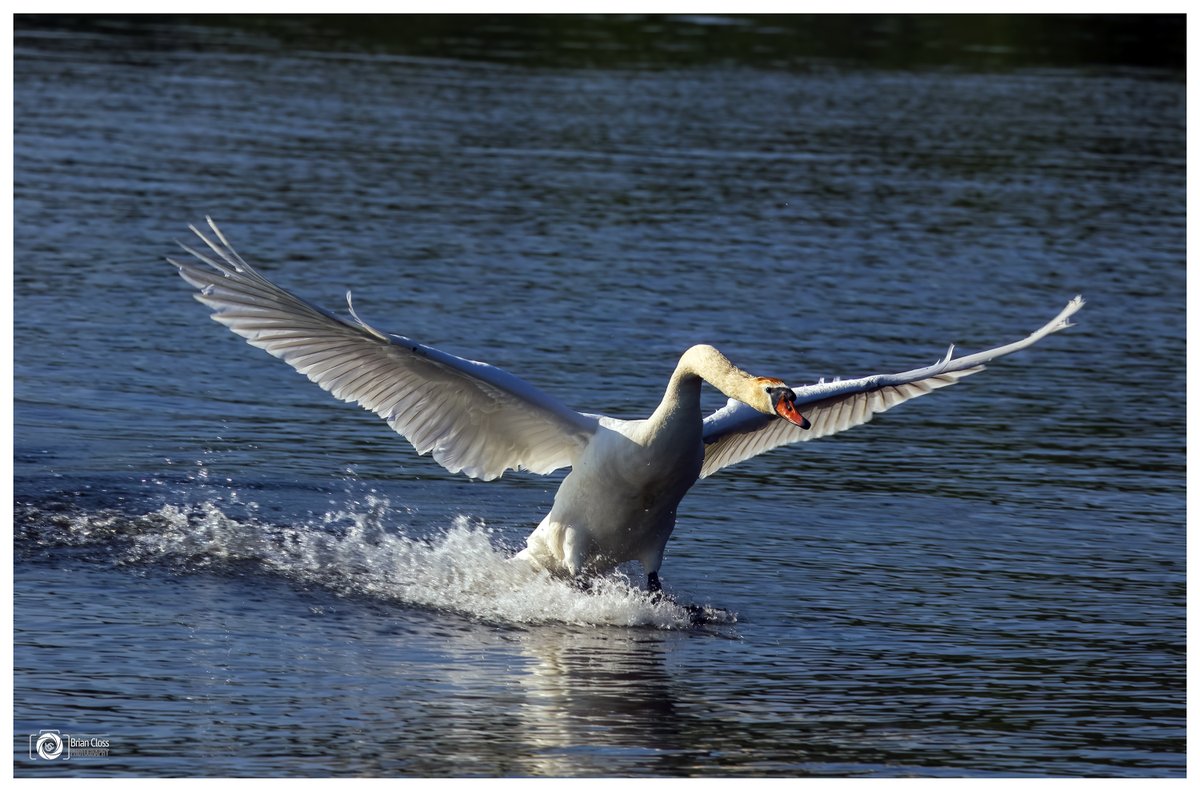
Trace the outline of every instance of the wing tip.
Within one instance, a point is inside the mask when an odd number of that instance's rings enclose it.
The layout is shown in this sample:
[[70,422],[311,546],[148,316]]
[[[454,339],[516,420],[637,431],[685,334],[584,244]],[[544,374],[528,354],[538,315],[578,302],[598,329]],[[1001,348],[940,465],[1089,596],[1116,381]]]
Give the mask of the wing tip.
[[1071,299],[1052,323],[1052,332],[1076,326],[1074,322],[1069,319],[1087,304],[1082,294],[1078,294]]

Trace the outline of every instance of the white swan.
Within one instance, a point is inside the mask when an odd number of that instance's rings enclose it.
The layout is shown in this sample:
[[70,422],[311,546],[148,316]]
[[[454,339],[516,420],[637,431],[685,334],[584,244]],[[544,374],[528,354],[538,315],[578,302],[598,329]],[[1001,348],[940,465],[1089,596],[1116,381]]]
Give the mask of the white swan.
[[[190,227],[217,257],[180,245],[199,261],[171,261],[185,280],[200,290],[194,297],[214,310],[212,318],[288,364],[339,399],[357,403],[381,416],[421,454],[429,453],[447,470],[490,481],[515,468],[542,474],[570,466],[549,511],[518,555],[556,574],[575,576],[600,572],[632,559],[642,563],[650,591],[661,589],[658,573],[680,500],[699,478],[780,445],[822,437],[869,421],[875,414],[981,371],[985,362],[1029,346],[1045,336],[1072,325],[1067,319],[1085,304],[1076,296],[1052,321],[1020,341],[956,359],[953,346],[939,363],[910,371],[789,388],[781,380],[750,376],[709,345],[692,346],[680,359],[659,405],[648,419],[626,420],[576,412],[523,380],[490,365],[463,359],[371,327],[348,306],[354,323],[343,320],[273,284],[241,259],[210,218],[213,239]],[[701,414],[700,387],[702,379],[729,396],[728,405],[706,418]]]

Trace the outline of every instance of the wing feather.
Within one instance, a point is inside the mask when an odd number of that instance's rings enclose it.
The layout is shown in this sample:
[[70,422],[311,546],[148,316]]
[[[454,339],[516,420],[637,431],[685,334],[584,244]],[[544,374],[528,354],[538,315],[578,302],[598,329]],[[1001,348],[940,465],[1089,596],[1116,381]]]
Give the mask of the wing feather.
[[1045,336],[1071,326],[1069,318],[1085,304],[1078,295],[1050,322],[1020,341],[955,359],[953,345],[941,361],[930,366],[890,375],[879,375],[794,388],[797,409],[809,420],[811,427],[805,430],[776,417],[762,414],[747,405],[731,399],[726,406],[706,418],[704,424],[705,455],[701,476],[706,477],[726,467],[782,445],[818,439],[868,422],[876,415],[904,402],[958,382],[962,378],[983,371],[985,363],[1028,347]]
[[207,220],[213,237],[190,227],[214,255],[181,244],[197,261],[168,259],[197,291],[195,298],[213,310],[212,317],[249,342],[283,360],[337,398],[360,405],[382,417],[421,454],[429,453],[450,472],[462,472],[474,478],[495,479],[511,468],[543,473],[571,465],[597,426],[597,417],[577,413],[532,385],[496,367],[460,358],[396,335],[384,334],[362,321],[349,304],[355,325],[277,286],[243,261],[211,219]]

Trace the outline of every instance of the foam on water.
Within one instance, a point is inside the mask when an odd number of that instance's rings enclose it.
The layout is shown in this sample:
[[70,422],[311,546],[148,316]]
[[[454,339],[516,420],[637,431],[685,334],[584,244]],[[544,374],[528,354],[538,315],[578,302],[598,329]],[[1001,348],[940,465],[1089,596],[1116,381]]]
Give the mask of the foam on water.
[[[260,520],[252,503],[242,511],[207,500],[190,506],[166,505],[140,516],[111,511],[48,514],[32,508],[20,519],[30,545],[98,548],[121,564],[164,564],[181,573],[199,569],[219,571],[245,565],[304,584],[315,584],[344,596],[366,596],[400,604],[452,611],[483,620],[517,623],[553,622],[674,629],[691,627],[696,611],[666,600],[654,600],[619,573],[593,580],[587,590],[511,558],[513,551],[498,545],[493,531],[482,522],[459,516],[444,530],[427,537],[410,536],[403,525],[388,525],[400,516],[385,499],[369,495],[364,502],[287,527]],[[730,615],[704,608],[708,621],[733,620]]]

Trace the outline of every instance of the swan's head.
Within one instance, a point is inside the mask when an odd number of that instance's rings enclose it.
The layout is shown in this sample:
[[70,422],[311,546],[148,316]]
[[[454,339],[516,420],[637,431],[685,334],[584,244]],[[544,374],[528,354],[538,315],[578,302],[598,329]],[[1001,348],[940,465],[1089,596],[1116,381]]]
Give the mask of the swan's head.
[[795,406],[795,394],[783,381],[773,378],[753,376],[735,366],[716,348],[706,344],[699,344],[688,349],[682,356],[672,379],[673,384],[678,377],[685,376],[700,378],[710,383],[730,398],[748,405],[761,413],[780,417],[794,425],[806,429],[810,428],[810,422],[799,413]]
[[809,429],[811,424],[795,407],[795,393],[787,386],[782,381],[770,378],[756,378],[761,394],[761,398],[751,405],[761,412],[776,415],[791,423],[804,429]]

